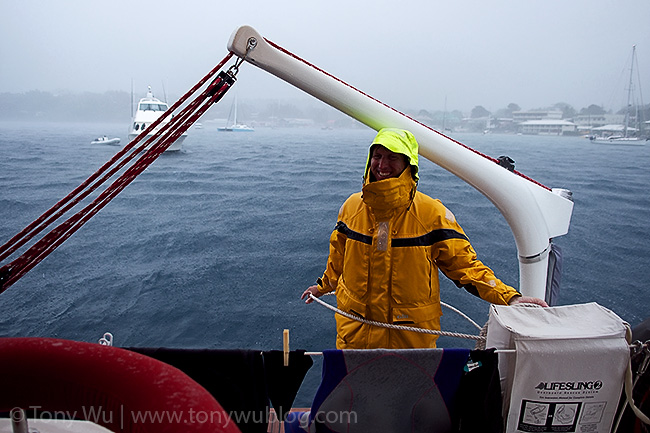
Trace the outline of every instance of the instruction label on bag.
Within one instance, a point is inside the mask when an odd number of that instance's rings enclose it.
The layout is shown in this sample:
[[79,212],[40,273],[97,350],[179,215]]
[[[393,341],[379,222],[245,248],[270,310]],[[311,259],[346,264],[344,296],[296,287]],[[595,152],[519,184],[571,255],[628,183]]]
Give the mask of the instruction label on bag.
[[[545,342],[524,342],[518,346],[519,351],[517,358],[518,368],[515,372],[509,412],[507,432],[538,433],[606,433],[610,431],[613,419],[621,393],[625,356],[606,352],[607,344],[603,341],[597,349],[601,353],[586,355],[572,353],[570,357],[559,356],[571,348],[567,342]],[[608,362],[601,361],[608,358]],[[612,368],[615,364],[618,368]]]
[[524,432],[594,432],[598,431],[598,424],[602,421],[605,408],[607,404],[606,402],[594,402],[590,403],[574,402],[554,402],[523,400],[521,403],[521,407],[518,425],[518,430]]

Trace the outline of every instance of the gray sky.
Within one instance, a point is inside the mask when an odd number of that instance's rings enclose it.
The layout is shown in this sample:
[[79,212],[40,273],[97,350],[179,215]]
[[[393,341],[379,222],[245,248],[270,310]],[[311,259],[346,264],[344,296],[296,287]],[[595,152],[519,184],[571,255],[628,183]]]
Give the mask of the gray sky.
[[[650,0],[398,0],[331,0],[324,2],[285,0],[143,0],[94,1],[90,0],[0,0],[0,92],[50,91],[103,92],[110,90],[130,91],[132,81],[140,94],[151,84],[156,94],[183,94],[226,55],[226,44],[232,32],[241,25],[251,25],[268,39],[390,105],[400,108],[443,109],[446,100],[448,109],[469,110],[479,104],[493,112],[513,102],[528,110],[566,101],[578,110],[593,103],[619,110],[624,97],[632,45],[636,43],[645,102],[650,102]],[[283,82],[248,64],[241,68],[238,85],[239,98],[294,98],[302,94]]]

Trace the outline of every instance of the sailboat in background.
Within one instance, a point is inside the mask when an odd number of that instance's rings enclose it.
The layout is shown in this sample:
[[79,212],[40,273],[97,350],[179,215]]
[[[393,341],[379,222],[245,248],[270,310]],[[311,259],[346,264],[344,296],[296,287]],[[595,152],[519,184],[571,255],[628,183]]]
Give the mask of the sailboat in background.
[[253,132],[254,128],[242,123],[238,123],[237,118],[238,99],[236,95],[231,106],[230,113],[225,127],[218,127],[218,131],[233,132]]
[[[643,107],[643,101],[638,102],[633,99],[634,79],[634,66],[636,62],[636,45],[632,46],[632,56],[627,94],[627,102],[625,116],[624,125],[606,125],[602,127],[593,129],[593,131],[599,131],[602,135],[594,135],[590,136],[591,141],[595,142],[625,145],[645,145],[647,140],[643,135],[641,127],[642,123],[640,117],[639,106]],[[630,126],[632,115],[637,128]],[[640,93],[640,80],[639,82],[639,95]],[[631,112],[634,107],[634,113]]]

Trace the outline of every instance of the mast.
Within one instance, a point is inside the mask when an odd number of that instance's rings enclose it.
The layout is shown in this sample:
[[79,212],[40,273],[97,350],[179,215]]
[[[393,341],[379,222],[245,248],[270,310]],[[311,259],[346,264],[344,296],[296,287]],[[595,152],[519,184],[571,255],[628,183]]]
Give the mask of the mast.
[[234,109],[233,122],[233,126],[236,125],[237,125],[237,116],[238,100],[237,95],[235,95],[234,104]]
[[447,106],[447,96],[445,96],[444,108],[443,117],[442,132],[445,133],[446,131],[446,124]]
[[133,80],[132,78],[131,81],[131,119],[133,119],[134,115],[134,92],[133,87],[134,89]]
[[627,99],[626,112],[625,116],[624,133],[624,137],[627,138],[628,136],[628,130],[630,118],[630,109],[632,93],[633,85],[633,70],[635,58],[635,53],[636,45],[633,45],[632,56],[629,79]]

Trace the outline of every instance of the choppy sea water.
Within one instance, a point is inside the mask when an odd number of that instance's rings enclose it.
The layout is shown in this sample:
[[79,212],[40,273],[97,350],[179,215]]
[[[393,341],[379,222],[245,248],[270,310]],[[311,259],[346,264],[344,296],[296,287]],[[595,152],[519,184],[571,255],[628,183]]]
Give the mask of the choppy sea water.
[[[118,346],[201,348],[282,349],[282,329],[290,328],[291,348],[318,351],[334,346],[335,336],[333,313],[316,304],[304,305],[298,295],[324,271],[329,239],[340,205],[349,194],[360,189],[367,146],[375,132],[366,128],[335,130],[307,129],[258,129],[253,133],[224,133],[208,122],[203,129],[191,129],[181,152],[164,154],[74,236],[0,296],[0,336],[43,336],[94,342],[109,330]],[[650,173],[650,147],[596,145],[583,138],[501,135],[453,134],[453,138],[490,156],[510,155],[519,171],[550,187],[568,188],[574,193],[575,207],[569,234],[555,240],[564,256],[560,305],[594,301],[610,309],[634,326],[650,315],[650,299],[646,276],[650,265]],[[119,137],[126,143],[125,124],[70,124],[0,123],[0,244],[5,242],[71,191],[115,154],[119,147],[89,144],[97,136]],[[480,256],[506,284],[518,285],[517,253],[512,233],[497,209],[483,195],[427,160],[421,162],[419,190],[442,200],[455,214]],[[443,300],[462,310],[481,325],[487,320],[488,304],[457,288],[441,276]],[[316,358],[295,405],[308,407],[320,377],[320,362]],[[444,310],[443,330],[475,333],[474,328],[452,312]],[[440,346],[473,347],[473,342],[441,337]]]

